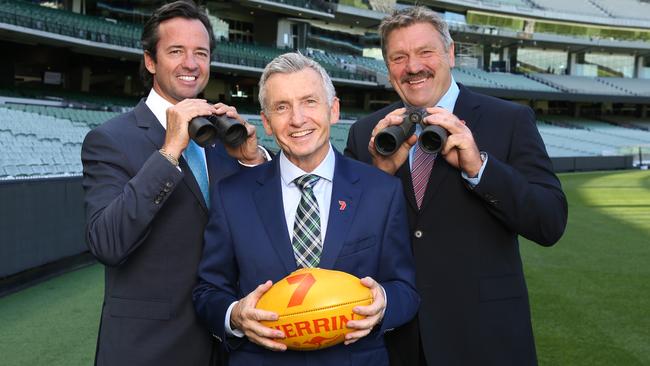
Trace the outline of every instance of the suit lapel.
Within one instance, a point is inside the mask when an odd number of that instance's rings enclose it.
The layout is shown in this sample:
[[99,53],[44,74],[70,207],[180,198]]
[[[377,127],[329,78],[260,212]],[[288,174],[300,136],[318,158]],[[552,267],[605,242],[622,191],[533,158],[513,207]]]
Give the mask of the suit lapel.
[[406,193],[405,196],[408,203],[414,211],[418,211],[412,179],[410,172],[410,167],[408,158],[405,163],[399,168],[396,174],[401,180]]
[[460,119],[465,121],[468,127],[473,132],[476,130],[480,122],[480,105],[476,102],[472,92],[461,84],[459,84],[460,93],[454,109],[454,114]]
[[[147,129],[146,136],[152,143],[156,150],[160,149],[163,146],[166,132],[158,120],[145,103],[144,99],[135,107],[134,111],[138,127]],[[183,181],[199,202],[206,214],[209,213],[203,196],[198,185],[198,184],[184,158],[182,156],[179,160],[179,165],[184,174]]]
[[165,130],[152,112],[145,103],[145,99],[142,99],[134,109],[134,113],[136,117],[136,122],[138,127],[146,129],[145,135],[152,143],[155,149],[157,150],[161,148],[164,142],[165,136]]
[[358,175],[350,168],[349,164],[340,153],[335,151],[336,157],[330,208],[327,231],[324,242],[319,267],[324,268],[333,268],[333,267],[346,238],[360,200],[361,190],[355,186],[359,179]]
[[439,187],[444,181],[450,171],[449,166],[445,160],[443,156],[439,155],[435,159],[430,175],[424,197],[422,203],[421,210],[423,210],[437,193]]
[[[219,181],[224,178],[233,174],[240,169],[239,163],[233,158],[228,155],[224,147],[219,141],[214,144],[204,147],[210,190],[210,194],[213,194],[213,189],[214,183]],[[205,203],[204,197],[192,173],[192,179],[188,180],[188,185],[197,199],[208,213],[209,211]],[[187,166],[186,162],[183,158],[183,163]],[[188,170],[190,169],[188,165]]]
[[265,230],[270,240],[270,243],[275,250],[287,273],[293,272],[297,267],[294,257],[293,250],[287,229],[287,225],[283,207],[281,182],[281,178],[279,170],[279,159],[274,159],[271,163],[267,165],[260,175],[258,181],[260,188],[253,193],[258,214],[262,221]]
[[225,148],[221,142],[215,142],[214,144],[208,145],[205,149],[209,180],[212,183],[216,182],[226,177],[231,175],[240,170],[240,164],[226,152]]

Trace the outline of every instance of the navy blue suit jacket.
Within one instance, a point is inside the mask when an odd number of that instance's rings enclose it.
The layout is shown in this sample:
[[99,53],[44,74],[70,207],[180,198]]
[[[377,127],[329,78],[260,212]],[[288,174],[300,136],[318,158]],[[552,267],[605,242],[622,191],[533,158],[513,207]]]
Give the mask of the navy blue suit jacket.
[[[208,365],[214,349],[212,337],[195,315],[191,298],[203,245],[203,233],[208,220],[208,211],[199,187],[184,159],[180,161],[181,172],[156,151],[163,146],[165,131],[143,100],[133,110],[106,122],[88,133],[82,147],[83,176],[87,222],[86,239],[90,250],[105,267],[105,292],[96,359],[97,365]],[[239,170],[239,164],[225,152],[223,146],[218,143],[205,149],[211,183]]]
[[[370,335],[349,346],[341,344],[321,351],[303,352],[292,351],[274,352],[262,348],[245,339],[240,342],[230,339],[230,365],[388,365],[388,360],[383,338],[384,331],[406,323],[415,315],[420,299],[415,291],[414,265],[409,242],[404,198],[399,180],[371,167],[344,157],[337,152],[328,227],[319,267],[343,271],[359,277],[371,276],[383,286],[386,292],[388,305],[382,322]],[[225,337],[224,321],[227,308],[233,302],[241,298],[269,279],[276,282],[297,269],[283,209],[279,163],[278,159],[259,167],[244,171],[221,181],[213,190],[210,222],[206,228],[204,254],[199,270],[200,282],[193,294],[197,312],[216,336]],[[339,201],[346,202],[342,210]]]
[[[408,161],[395,174],[402,180],[408,205],[407,211],[416,261],[417,288],[422,300],[417,320],[391,333],[388,340],[392,363],[399,365],[417,365],[420,343],[429,366],[468,365],[522,366],[536,364],[536,359],[527,292],[519,249],[518,234],[542,245],[553,245],[563,233],[567,219],[567,202],[535,124],[534,112],[528,107],[472,92],[460,84],[460,93],[453,113],[467,123],[480,150],[487,152],[489,157],[479,185],[471,189],[462,177],[459,170],[451,166],[440,155],[435,161],[420,211],[416,205]],[[391,111],[404,106],[398,102],[359,120],[350,130],[346,152],[348,156],[371,164],[368,146],[371,131],[378,121]]]

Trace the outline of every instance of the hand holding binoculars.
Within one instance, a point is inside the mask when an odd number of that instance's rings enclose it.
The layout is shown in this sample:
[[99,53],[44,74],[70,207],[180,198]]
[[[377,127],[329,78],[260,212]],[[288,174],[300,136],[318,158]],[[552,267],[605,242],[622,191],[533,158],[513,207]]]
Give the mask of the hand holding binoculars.
[[215,138],[219,139],[225,144],[234,147],[236,147],[244,143],[247,138],[248,134],[247,130],[244,124],[234,119],[229,118],[224,115],[212,115],[208,116],[202,116],[193,118],[190,122],[188,128],[190,137],[201,147],[205,147],[213,142]]
[[423,129],[418,139],[418,143],[421,149],[425,152],[431,154],[439,152],[445,144],[449,133],[442,127],[435,125],[426,125],[421,122],[428,114],[423,108],[408,108],[400,125],[395,125],[387,127],[380,131],[375,137],[375,148],[380,155],[388,156],[393,154],[402,144],[407,139],[415,132],[417,123],[421,123]]

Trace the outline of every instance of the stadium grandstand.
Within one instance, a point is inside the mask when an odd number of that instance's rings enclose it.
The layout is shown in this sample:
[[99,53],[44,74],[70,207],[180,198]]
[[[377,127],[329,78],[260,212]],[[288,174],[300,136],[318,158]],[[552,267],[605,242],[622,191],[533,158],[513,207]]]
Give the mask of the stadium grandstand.
[[[7,56],[0,59],[0,196],[3,218],[8,218],[1,233],[0,286],[17,274],[84,251],[80,148],[85,134],[95,126],[133,107],[147,92],[139,80],[138,67],[142,54],[139,40],[143,22],[162,1],[50,0],[0,0],[0,43]],[[456,46],[456,66],[452,72],[457,82],[484,93],[531,106],[537,114],[538,127],[557,171],[616,169],[647,166],[650,156],[650,2],[641,0],[418,0],[417,4],[424,4],[439,12],[448,21]],[[351,122],[396,100],[381,54],[377,27],[382,18],[393,9],[412,6],[415,1],[375,0],[221,0],[200,2],[207,7],[218,42],[211,63],[212,75],[203,97],[233,105],[254,124],[261,127],[256,84],[265,64],[281,53],[297,50],[318,60],[331,75],[342,103],[342,119],[332,130],[332,144],[342,152]],[[48,219],[67,229],[47,233],[32,230],[39,216],[14,212],[38,210],[48,206]],[[264,145],[277,150],[275,142],[258,128],[259,136]],[[66,241],[67,248],[43,245],[53,240]]]

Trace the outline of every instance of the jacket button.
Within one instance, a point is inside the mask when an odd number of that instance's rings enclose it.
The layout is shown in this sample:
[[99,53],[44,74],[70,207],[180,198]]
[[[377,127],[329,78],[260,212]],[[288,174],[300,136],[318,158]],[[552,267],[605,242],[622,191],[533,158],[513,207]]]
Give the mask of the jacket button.
[[161,199],[157,197],[156,198],[154,201],[155,204],[158,205],[161,203]]
[[414,236],[419,239],[420,238],[423,236],[423,232],[421,230],[417,230],[414,232]]
[[172,182],[166,182],[165,185],[166,187],[171,188],[173,186]]

